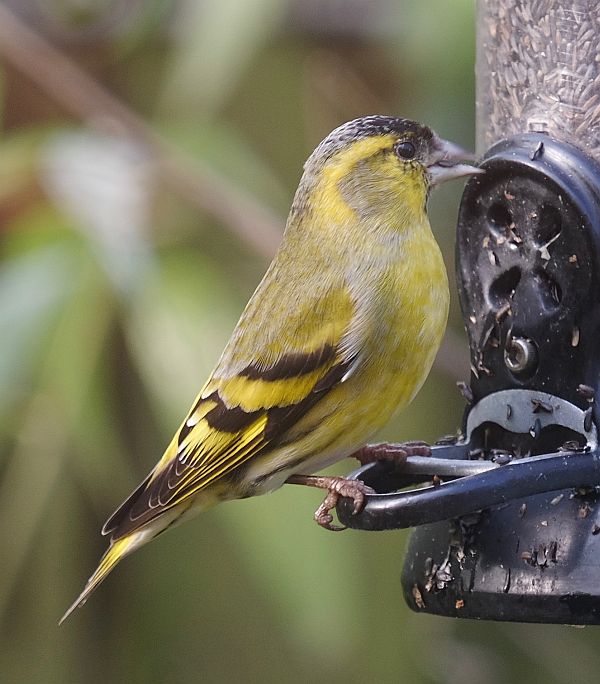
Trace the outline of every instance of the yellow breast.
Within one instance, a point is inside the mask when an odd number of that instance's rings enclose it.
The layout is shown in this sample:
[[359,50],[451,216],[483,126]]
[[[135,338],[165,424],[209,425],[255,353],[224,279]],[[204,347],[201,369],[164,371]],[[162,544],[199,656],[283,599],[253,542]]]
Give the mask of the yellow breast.
[[447,320],[449,301],[449,291],[446,271],[440,250],[425,219],[422,229],[414,232],[406,246],[405,258],[390,267],[382,276],[380,304],[380,330],[374,341],[380,352],[372,355],[373,373],[381,377],[381,390],[386,404],[392,404],[390,413],[411,401],[427,377],[442,340]]

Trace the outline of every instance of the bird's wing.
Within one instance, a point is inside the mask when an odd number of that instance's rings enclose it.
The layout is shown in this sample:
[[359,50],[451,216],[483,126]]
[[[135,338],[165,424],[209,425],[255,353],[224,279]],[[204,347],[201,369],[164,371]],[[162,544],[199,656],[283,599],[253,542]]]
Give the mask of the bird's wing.
[[[247,309],[211,378],[204,387],[160,462],[147,478],[105,524],[103,534],[112,533],[113,540],[123,537],[227,475],[256,455],[275,445],[290,428],[351,372],[357,361],[360,345],[355,341],[355,305],[346,289],[311,301],[282,317],[283,308],[275,313],[281,321],[274,332],[271,320],[268,335],[262,332],[267,329],[251,319],[256,313],[251,305]],[[252,337],[246,336],[248,330],[252,330]]]

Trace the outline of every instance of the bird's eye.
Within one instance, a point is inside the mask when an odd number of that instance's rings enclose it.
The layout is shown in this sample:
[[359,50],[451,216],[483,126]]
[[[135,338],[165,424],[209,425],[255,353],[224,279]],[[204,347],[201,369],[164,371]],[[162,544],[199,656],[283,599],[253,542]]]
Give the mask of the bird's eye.
[[407,160],[413,159],[416,154],[416,149],[413,143],[406,141],[397,142],[394,148],[396,155],[402,159]]

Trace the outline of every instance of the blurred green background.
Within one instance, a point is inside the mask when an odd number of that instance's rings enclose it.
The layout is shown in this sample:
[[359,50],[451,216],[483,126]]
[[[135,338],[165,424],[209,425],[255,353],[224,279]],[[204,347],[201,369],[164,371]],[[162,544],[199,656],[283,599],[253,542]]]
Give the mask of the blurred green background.
[[[213,364],[274,250],[305,158],[326,133],[343,121],[365,114],[392,113],[426,121],[444,136],[471,147],[474,139],[474,9],[472,0],[415,2],[388,0],[9,0],[0,4],[0,550],[1,682],[388,682],[558,682],[582,680],[600,671],[600,633],[596,630],[454,621],[411,613],[402,601],[399,579],[406,533],[325,533],[311,521],[320,493],[287,486],[271,496],[226,504],[159,539],[124,562],[81,610],[59,629],[56,622],[80,590],[106,545],[98,532],[105,519],[155,463]],[[412,407],[385,430],[384,438],[432,440],[459,427],[463,403],[453,383],[466,373],[467,357],[455,294],[448,338],[433,373]],[[461,187],[459,183],[435,193],[430,216],[452,275],[454,224]],[[344,474],[355,466],[345,461],[332,470]]]

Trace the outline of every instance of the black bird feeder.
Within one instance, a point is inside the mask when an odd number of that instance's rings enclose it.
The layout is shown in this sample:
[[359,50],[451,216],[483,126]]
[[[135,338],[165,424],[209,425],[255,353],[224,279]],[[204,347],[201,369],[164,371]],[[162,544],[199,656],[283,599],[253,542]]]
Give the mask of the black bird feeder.
[[478,134],[481,148],[497,141],[485,154],[482,165],[487,174],[473,177],[466,186],[459,212],[456,247],[457,274],[461,306],[470,344],[471,379],[462,389],[467,401],[461,436],[433,445],[431,458],[411,457],[403,469],[384,462],[367,465],[351,474],[375,489],[361,513],[352,516],[352,503],[343,498],[337,508],[341,522],[350,527],[369,531],[416,527],[409,543],[402,578],[406,601],[416,610],[449,616],[547,623],[600,624],[600,453],[598,442],[600,379],[600,64],[598,3],[587,0],[573,4],[554,0],[480,0],[478,18]]

